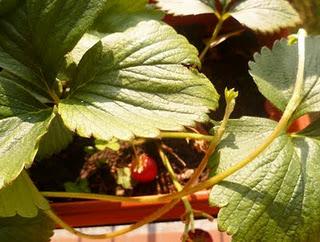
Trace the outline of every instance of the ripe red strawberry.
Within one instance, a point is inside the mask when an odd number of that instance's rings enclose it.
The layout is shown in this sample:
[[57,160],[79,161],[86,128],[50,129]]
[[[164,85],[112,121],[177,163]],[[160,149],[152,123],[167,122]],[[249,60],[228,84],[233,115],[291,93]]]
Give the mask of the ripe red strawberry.
[[138,182],[145,183],[153,181],[156,178],[158,170],[157,165],[154,159],[147,155],[148,154],[142,153],[144,154],[139,155],[136,160],[134,160],[131,164],[131,175],[132,179]]
[[200,229],[194,229],[196,230],[192,233],[190,230],[188,234],[189,237],[187,241],[190,242],[213,242],[213,240],[211,236],[207,231]]

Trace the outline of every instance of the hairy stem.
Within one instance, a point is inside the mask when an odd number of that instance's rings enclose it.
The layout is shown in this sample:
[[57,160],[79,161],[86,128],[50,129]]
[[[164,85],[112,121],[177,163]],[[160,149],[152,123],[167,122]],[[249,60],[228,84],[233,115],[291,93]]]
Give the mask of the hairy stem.
[[230,91],[226,89],[225,92],[225,96],[226,104],[225,113],[222,121],[214,136],[204,157],[195,171],[193,175],[190,179],[187,184],[187,186],[191,186],[196,182],[198,178],[206,167],[209,159],[215,150],[217,146],[220,142],[222,138],[225,131],[226,126],[232,112],[233,112],[235,105],[235,100],[238,95],[239,94],[232,89]]
[[159,136],[159,138],[166,138],[183,139],[187,139],[185,138],[192,139],[196,139],[210,141],[214,138],[213,137],[212,135],[205,135],[197,133],[183,132],[161,132]]

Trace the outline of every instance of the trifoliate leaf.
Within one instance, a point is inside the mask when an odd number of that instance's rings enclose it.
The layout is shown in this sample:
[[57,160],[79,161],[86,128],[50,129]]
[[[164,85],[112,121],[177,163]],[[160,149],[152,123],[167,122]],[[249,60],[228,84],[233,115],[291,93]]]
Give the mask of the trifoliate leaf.
[[99,139],[109,140],[113,137],[125,140],[131,139],[135,136],[150,137],[155,137],[159,135],[159,130],[182,130],[184,126],[193,125],[195,121],[203,122],[207,120],[206,112],[217,107],[218,95],[210,82],[204,75],[200,74],[193,68],[188,68],[183,65],[199,65],[198,53],[196,49],[188,43],[186,39],[178,34],[170,27],[155,21],[147,21],[139,24],[123,33],[112,34],[104,38],[93,47],[85,54],[78,67],[78,72],[71,88],[71,95],[59,104],[59,111],[67,127],[82,136],[87,137],[93,136]]
[[0,189],[5,185],[14,180],[20,173],[24,167],[30,166],[36,154],[40,138],[45,134],[50,123],[54,115],[52,112],[52,108],[48,108],[37,100],[27,91],[15,83],[15,81],[0,75],[0,158]]
[[[311,137],[303,136],[298,136],[282,133],[265,151],[252,162],[214,187],[210,195],[210,205],[221,207],[218,217],[219,230],[226,231],[233,236],[233,241],[264,241],[287,242],[296,241],[302,242],[309,241],[318,241],[320,233],[320,201],[319,197],[320,177],[320,165],[319,161],[320,151],[320,141]],[[218,161],[216,173],[220,173],[247,156],[253,150],[271,133],[276,126],[276,122],[265,119],[245,117],[239,120],[230,120],[223,139],[218,148],[219,152],[218,160],[211,160],[212,164]]]
[[215,5],[214,0],[156,0],[156,6],[160,8],[162,10],[174,15],[196,15],[201,14],[214,13],[215,9]]
[[5,242],[49,242],[52,235],[53,235],[54,223],[51,219],[42,212],[40,212],[38,216],[33,218],[24,218],[17,215],[17,216],[6,218],[0,218],[0,241]]
[[26,217],[30,218],[38,216],[38,210],[49,210],[50,206],[46,199],[41,195],[30,179],[26,171],[22,171],[22,173],[9,185],[1,190],[0,191],[0,217],[12,217],[18,215],[22,217]]
[[[286,40],[281,40],[273,46],[272,51],[266,48],[262,49],[261,54],[256,54],[254,57],[254,62],[250,62],[250,72],[254,79],[261,93],[279,109],[283,111],[292,95],[296,79],[298,63],[298,49],[297,44],[292,45],[288,45]],[[305,59],[304,82],[303,99],[298,107],[294,116],[296,118],[310,112],[315,112],[320,111],[320,64],[319,60],[320,56],[320,37],[307,37],[305,45]]]
[[148,0],[134,0],[136,1],[128,0],[108,0],[106,6],[104,10],[96,20],[93,28],[98,31],[104,33],[109,33],[120,32],[124,31],[128,28],[137,25],[139,22],[149,20],[160,20],[164,15],[159,11],[154,9],[148,4]]
[[56,115],[54,119],[51,121],[50,125],[46,134],[41,138],[38,151],[37,154],[37,159],[41,159],[50,157],[51,155],[59,153],[60,151],[64,149],[71,143],[73,139],[73,135],[71,131],[66,128],[60,116]]
[[291,27],[295,26],[301,22],[300,18],[298,14],[288,1],[284,0],[237,0],[230,10],[230,15],[237,20],[242,24],[254,30],[257,30],[263,32],[273,32],[285,27]]

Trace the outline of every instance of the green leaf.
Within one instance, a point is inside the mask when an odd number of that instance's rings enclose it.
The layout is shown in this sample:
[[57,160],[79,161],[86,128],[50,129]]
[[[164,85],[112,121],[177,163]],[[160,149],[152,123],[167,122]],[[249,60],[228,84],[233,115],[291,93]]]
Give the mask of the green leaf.
[[300,18],[298,14],[288,1],[284,0],[237,0],[229,11],[231,16],[237,20],[242,24],[254,30],[257,30],[263,32],[273,32],[285,27],[293,27],[301,22]]
[[0,76],[5,77],[3,78],[9,79],[13,81],[22,88],[26,90],[31,95],[40,102],[46,104],[50,104],[52,103],[52,99],[51,98],[48,94],[47,90],[45,90],[36,86],[31,82],[26,81],[26,80],[19,77],[11,73],[6,70],[2,70],[0,73]]
[[92,28],[92,29],[100,32],[95,32],[85,33],[71,52],[67,54],[67,58],[72,62],[68,65],[76,64],[77,65],[87,50],[89,49],[108,33],[120,32],[124,31],[128,28],[136,25],[140,22],[146,20],[159,20],[164,16],[161,12],[150,7],[147,0],[137,0],[133,2],[129,0],[109,0],[106,5],[103,11],[96,20]]
[[118,168],[117,171],[117,184],[121,186],[125,189],[132,189],[131,176],[131,172],[130,168],[126,167],[122,168]]
[[[233,241],[273,241],[278,242],[289,241],[318,241],[320,233],[320,201],[319,197],[320,177],[320,165],[319,161],[320,151],[320,141],[306,136],[292,136],[283,132],[262,154],[252,162],[214,187],[210,195],[210,205],[221,207],[218,217],[219,230],[226,231],[233,236]],[[216,173],[219,173],[236,163],[246,156],[261,143],[275,128],[276,122],[264,119],[246,117],[239,120],[231,120],[227,129],[223,140],[218,147],[220,154],[212,157],[211,163],[220,162],[217,164],[210,164],[217,167]]]
[[[261,93],[279,109],[283,111],[292,95],[297,73],[298,59],[298,49],[297,44],[292,45],[288,45],[286,40],[281,40],[273,46],[272,51],[266,48],[262,49],[261,54],[256,54],[254,57],[254,62],[249,63],[251,71],[250,72],[254,79]],[[307,37],[305,47],[306,51],[305,58],[304,83],[303,100],[298,107],[294,116],[296,118],[310,112],[315,112],[320,111],[320,83],[319,79],[320,73],[320,62],[318,61],[320,57],[320,37]]]
[[[24,79],[26,79],[35,85],[44,88],[47,86],[52,87],[56,75],[64,60],[64,55],[72,49],[93,23],[95,19],[104,8],[106,0],[27,0],[25,4],[23,0],[19,8],[4,17],[0,17],[0,66]],[[9,59],[4,59],[9,56]]]
[[49,210],[50,206],[46,199],[41,195],[30,179],[26,171],[22,171],[18,178],[13,181],[13,183],[4,188],[0,192],[0,217],[10,217],[18,215],[22,217],[26,217],[30,218],[38,216],[38,210]]
[[103,140],[97,140],[96,138],[95,143],[95,147],[97,150],[102,151],[108,148],[114,151],[119,151],[120,147],[120,145],[119,140],[118,140],[114,138],[111,138],[113,139],[107,141]]
[[83,56],[86,52],[89,49],[98,42],[101,38],[97,32],[95,33],[85,33],[79,41],[72,51],[71,51],[65,55],[65,60],[63,66],[59,71],[58,75],[58,79],[64,82],[70,82],[74,77],[77,67],[78,64]]
[[101,38],[97,35],[87,33],[83,35],[83,36],[79,41],[72,51],[66,55],[70,58],[70,59],[73,62],[78,65],[84,54],[99,41],[100,41]]
[[15,81],[34,93],[50,100],[45,83],[42,77],[41,68],[37,58],[34,53],[33,47],[30,38],[30,32],[26,24],[28,21],[23,5],[7,15],[0,17],[0,67],[19,78],[15,78]]
[[100,32],[105,33],[109,33],[120,32],[124,31],[128,28],[137,25],[139,22],[149,20],[160,20],[164,15],[159,11],[154,9],[148,4],[148,0],[134,0],[136,1],[128,0],[108,0],[106,6],[104,10],[96,20],[93,28]]
[[203,14],[214,13],[215,11],[215,7],[214,0],[156,0],[156,6],[160,8],[162,10],[174,15],[194,15]]
[[49,242],[50,238],[53,234],[54,224],[52,220],[43,213],[41,212],[37,217],[31,218],[25,218],[18,216],[7,218],[0,218],[0,241],[7,242]]
[[0,189],[5,185],[14,180],[20,173],[24,167],[30,166],[35,156],[40,138],[45,134],[53,116],[52,109],[45,106],[36,99],[27,91],[15,83],[15,81],[0,75],[0,155]]
[[132,139],[135,135],[145,137],[155,137],[159,135],[159,130],[182,130],[184,126],[193,125],[195,120],[201,122],[208,120],[206,113],[211,109],[215,109],[217,105],[218,95],[210,82],[204,75],[200,74],[193,68],[188,68],[182,65],[200,65],[197,50],[187,42],[185,38],[179,35],[170,27],[155,21],[147,21],[139,24],[123,33],[112,34],[104,38],[88,51],[84,56],[79,65],[77,74],[71,89],[71,95],[59,104],[59,111],[67,127],[82,136],[87,137],[93,136],[99,139],[108,140],[114,137],[124,140]]
[[103,9],[106,3],[106,0],[58,0],[54,1],[50,0],[27,0],[27,11],[29,23],[30,23],[33,43],[37,53],[41,58],[42,67],[49,73],[51,73],[52,69],[57,71],[62,63],[64,55],[72,49],[93,23],[95,19]]
[[86,193],[90,193],[91,191],[89,185],[89,183],[87,179],[81,179],[75,182],[65,182],[64,185],[66,192]]
[[[7,71],[14,74],[19,77],[32,83],[38,81],[38,77],[36,73],[31,68],[26,65],[23,64],[18,61],[13,57],[10,54],[10,50],[9,48],[5,51],[0,45],[0,66]],[[15,49],[15,51],[19,52],[19,49]],[[17,48],[16,46],[12,46],[12,48]],[[35,84],[40,84],[41,87],[41,83],[40,82]],[[1,24],[3,24],[3,21],[0,21]],[[22,55],[24,54],[22,53],[18,53]],[[2,39],[4,37],[0,38],[2,41]],[[5,41],[9,42],[10,41],[4,40]]]
[[40,160],[44,158],[47,158],[53,155],[58,153],[62,150],[66,148],[73,140],[73,136],[72,132],[67,129],[64,124],[60,116],[61,115],[56,115],[54,119],[51,122],[47,132],[41,139],[40,142],[39,147],[36,158]]

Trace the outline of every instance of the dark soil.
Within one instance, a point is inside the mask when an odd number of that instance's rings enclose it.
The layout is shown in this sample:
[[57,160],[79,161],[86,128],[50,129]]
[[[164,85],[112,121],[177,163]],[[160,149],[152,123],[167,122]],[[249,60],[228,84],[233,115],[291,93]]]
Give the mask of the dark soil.
[[[155,159],[158,165],[159,171],[157,179],[147,184],[133,183],[133,189],[125,189],[116,183],[116,169],[127,167],[134,158],[134,153],[130,144],[125,142],[121,143],[121,149],[117,152],[107,149],[103,151],[98,151],[90,155],[83,151],[87,145],[93,146],[93,140],[75,137],[74,142],[64,151],[46,160],[36,161],[30,171],[32,178],[41,191],[64,191],[64,183],[70,181],[74,182],[80,179],[87,179],[92,192],[96,193],[124,195],[146,195],[172,192],[174,188],[168,174],[162,164],[158,154],[159,145],[164,144],[168,150],[172,150],[180,159],[166,152],[181,183],[185,183],[199,163],[204,154],[203,150],[207,143],[182,140],[175,140],[151,141],[137,147],[139,152],[145,152]],[[248,73],[248,62],[252,59],[253,53],[261,49],[261,42],[269,41],[270,36],[258,36],[249,30],[245,30],[239,35],[231,38],[209,51],[203,64],[202,71],[212,82],[221,95],[220,107],[217,111],[210,114],[211,119],[218,120],[222,118],[225,105],[223,95],[225,87],[236,89],[239,93],[235,110],[231,117],[236,118],[246,115],[253,116],[265,116],[263,105],[265,100],[258,91],[252,79]],[[201,50],[204,45],[201,39],[210,36],[210,28],[196,24],[177,28],[178,32],[185,34],[190,41]],[[202,132],[207,132],[211,126],[204,124],[197,129]],[[205,171],[200,180],[206,179],[209,171]],[[239,28],[238,24],[232,27]]]
[[[130,144],[126,142],[121,142],[121,148],[118,152],[108,149],[97,152],[91,155],[87,154],[83,151],[88,144],[92,144],[91,140],[76,138],[74,142],[65,150],[60,153],[48,159],[40,161],[36,161],[30,170],[31,176],[35,183],[41,191],[64,191],[64,183],[81,179],[88,179],[90,190],[94,193],[134,196],[156,194],[173,192],[174,188],[157,152],[160,141],[147,142],[137,148],[140,152],[144,152],[148,154],[156,160],[159,169],[157,179],[147,184],[141,183],[133,183],[132,189],[125,189],[116,183],[117,168],[128,167],[131,162],[134,158],[134,153]],[[193,141],[187,142],[183,140],[163,140],[162,144],[172,149],[182,160],[179,160],[174,156],[169,153],[167,154],[178,177],[182,184],[186,182],[203,156],[203,152],[199,150]],[[207,173],[204,173],[201,180],[205,179]]]

